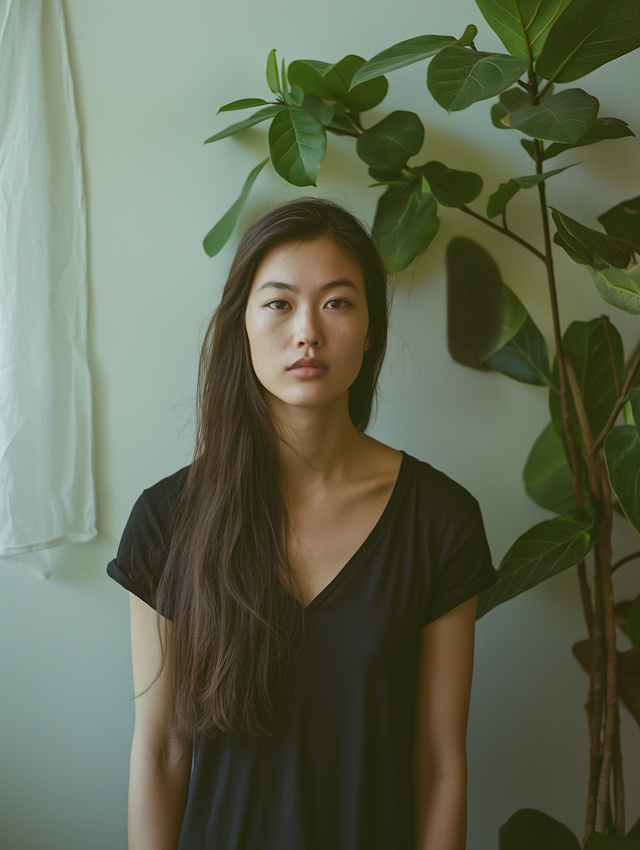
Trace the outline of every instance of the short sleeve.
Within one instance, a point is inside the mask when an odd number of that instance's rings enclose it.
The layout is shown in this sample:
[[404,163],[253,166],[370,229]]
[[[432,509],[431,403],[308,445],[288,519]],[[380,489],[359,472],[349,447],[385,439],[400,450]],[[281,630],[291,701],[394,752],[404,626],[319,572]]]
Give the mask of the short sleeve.
[[422,625],[428,624],[497,582],[497,573],[492,563],[492,559],[479,506],[476,500],[472,498],[472,509],[463,521],[455,524],[455,528],[450,532],[450,538],[441,550],[442,554],[432,584]]
[[[143,492],[134,505],[124,530],[116,556],[107,566],[107,574],[123,587],[137,596],[150,606],[155,608],[155,596],[168,556],[171,543],[171,535],[177,501],[186,477],[187,467]],[[170,619],[170,612],[161,612]]]

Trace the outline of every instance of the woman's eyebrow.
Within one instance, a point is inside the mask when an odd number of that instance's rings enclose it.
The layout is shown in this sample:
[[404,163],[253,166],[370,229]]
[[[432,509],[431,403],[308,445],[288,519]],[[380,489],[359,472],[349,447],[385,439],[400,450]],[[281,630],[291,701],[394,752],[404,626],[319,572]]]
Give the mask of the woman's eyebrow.
[[[352,281],[346,278],[343,278],[327,282],[320,287],[320,291],[325,291],[343,286],[352,289],[357,292],[360,292],[356,284]],[[267,281],[258,288],[257,293],[267,288],[271,288],[296,292],[298,291],[298,287],[290,284],[278,281]]]

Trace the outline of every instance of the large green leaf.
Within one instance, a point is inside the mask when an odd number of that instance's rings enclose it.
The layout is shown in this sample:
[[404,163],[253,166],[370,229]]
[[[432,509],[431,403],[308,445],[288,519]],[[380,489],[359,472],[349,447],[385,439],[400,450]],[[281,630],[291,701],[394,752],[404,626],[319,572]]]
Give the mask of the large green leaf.
[[368,165],[377,169],[390,170],[401,168],[407,161],[409,157],[418,153],[422,146],[424,138],[424,126],[415,113],[403,111],[394,111],[388,115],[375,125],[364,132],[357,140],[356,149],[358,156]]
[[592,145],[604,140],[621,138],[635,135],[629,128],[626,122],[619,119],[609,117],[597,118],[597,119],[586,134],[578,139],[574,144],[567,144],[553,143],[544,150],[543,159],[546,160],[556,156],[566,150],[578,147]]
[[612,267],[608,267],[600,270],[587,266],[588,271],[600,295],[604,301],[631,314],[640,314],[640,263],[627,270],[623,270]]
[[597,217],[608,235],[626,240],[640,247],[640,196],[622,202]]
[[528,314],[522,326],[509,342],[485,362],[493,369],[521,382],[537,385],[548,386],[551,382],[548,349],[543,336]]
[[487,217],[491,218],[504,213],[508,203],[521,188],[518,182],[511,178],[507,183],[501,183],[496,191],[488,199],[486,211]]
[[536,65],[536,72],[545,79],[565,83],[578,79],[604,64],[635,49],[640,47],[640,0],[572,0],[551,29]]
[[591,518],[582,511],[574,510],[537,524],[518,538],[503,558],[497,573],[498,583],[479,594],[476,618],[481,617],[493,608],[548,579],[581,562],[594,545],[594,538]]
[[633,259],[634,246],[626,241],[611,237],[585,226],[565,215],[555,208],[551,208],[553,218],[562,241],[578,255],[582,258],[583,262],[599,270],[612,266],[616,268],[625,269],[629,266]]
[[549,423],[534,443],[526,462],[523,473],[526,492],[537,504],[554,512],[561,513],[575,509],[575,500],[573,486],[573,476],[568,462],[563,443],[557,434],[553,424]]
[[387,73],[433,56],[445,47],[458,42],[453,36],[426,35],[409,39],[394,45],[377,54],[359,68],[353,78],[352,85],[358,84],[380,75]]
[[583,845],[583,850],[640,850],[640,842],[623,836],[609,835],[602,834],[594,831],[588,835]]
[[526,106],[512,113],[509,119],[510,127],[517,129],[534,138],[567,144],[573,144],[590,129],[596,120],[599,104],[597,99],[580,89],[568,89],[553,95],[537,106]]
[[288,70],[289,83],[300,86],[306,95],[311,95],[322,100],[339,101],[343,103],[356,114],[370,109],[379,104],[387,94],[388,84],[384,77],[377,76],[350,89],[354,75],[365,63],[364,58],[354,55],[349,55],[334,64],[311,60],[298,60],[291,63]]
[[499,850],[580,850],[580,842],[570,830],[560,822],[538,810],[530,809],[520,809],[511,816],[499,829]]
[[513,55],[527,59],[531,56],[534,60],[539,56],[550,28],[570,0],[476,0],[476,4],[491,27],[499,37],[508,51]]
[[392,274],[402,271],[418,256],[426,250],[437,233],[440,225],[440,220],[437,214],[437,204],[432,195],[422,193],[420,184],[416,182],[404,188],[393,187],[379,198],[372,231],[376,239],[387,270]]
[[527,64],[525,60],[501,54],[479,52],[456,44],[442,49],[432,60],[427,71],[427,87],[437,103],[450,112],[464,109],[476,102],[494,96],[507,89],[520,78],[527,68]]
[[640,428],[640,387],[629,388],[629,394],[635,426],[624,425],[613,428],[606,437],[604,444],[604,456],[612,489],[626,517],[640,535],[640,438],[638,429]]
[[431,161],[415,170],[424,176],[428,182],[431,191],[439,204],[450,207],[459,207],[476,199],[483,189],[483,182],[481,177],[476,173],[450,169],[442,163],[435,161]]
[[[569,325],[563,336],[563,347],[565,354],[573,366],[591,434],[594,440],[598,437],[608,420],[617,400],[617,396],[609,346],[603,322],[599,317],[588,322],[575,321]],[[618,381],[621,387],[624,380],[624,354],[620,334],[614,326],[610,325],[612,344]],[[558,434],[564,434],[560,401],[558,393],[551,392],[549,399],[551,417]],[[576,436],[579,444],[584,446],[573,401],[570,395],[570,404]],[[559,385],[557,360],[553,369],[553,380],[555,387]]]
[[446,255],[447,283],[448,345],[451,356],[455,361],[469,367],[485,371],[490,368],[484,363],[496,350],[502,337],[505,312],[504,287],[498,267],[494,260],[479,244],[465,237],[456,237],[448,245]]
[[211,143],[230,136],[275,116],[275,115],[287,108],[283,105],[273,105],[260,110],[247,119],[230,126],[204,141],[204,144]]
[[269,129],[269,150],[272,163],[277,173],[291,184],[299,186],[314,185],[326,152],[326,133],[324,127],[317,118],[305,109],[294,107],[290,107],[276,115]]
[[230,208],[209,232],[203,242],[204,249],[208,256],[212,257],[219,253],[230,237],[236,224],[241,211],[246,201],[250,191],[258,175],[269,159],[265,159],[251,171],[245,182],[240,196]]

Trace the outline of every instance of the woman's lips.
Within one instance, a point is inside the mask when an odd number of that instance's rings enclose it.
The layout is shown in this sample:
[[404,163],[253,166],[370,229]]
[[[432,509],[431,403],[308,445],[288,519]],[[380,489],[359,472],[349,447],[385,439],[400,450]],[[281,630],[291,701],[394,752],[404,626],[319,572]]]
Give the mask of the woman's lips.
[[301,367],[290,368],[288,371],[298,377],[304,378],[308,378],[320,376],[324,374],[329,370],[325,367],[305,366],[299,366]]

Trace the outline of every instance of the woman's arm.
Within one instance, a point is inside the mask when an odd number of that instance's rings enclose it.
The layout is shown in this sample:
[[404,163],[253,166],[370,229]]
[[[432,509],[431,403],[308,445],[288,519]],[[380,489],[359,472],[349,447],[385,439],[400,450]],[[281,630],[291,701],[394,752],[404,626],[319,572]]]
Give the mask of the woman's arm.
[[155,681],[161,658],[155,611],[130,592],[132,658],[134,691],[137,696],[135,700],[135,726],[131,752],[127,828],[129,850],[176,850],[185,809],[191,769],[192,751],[169,732],[173,725],[173,717],[170,680],[171,675],[170,630],[166,662],[160,677]]
[[417,850],[464,850],[466,841],[466,803],[467,781],[466,736],[473,667],[476,596],[459,605],[422,629],[418,680],[414,748],[414,796],[416,819]]

